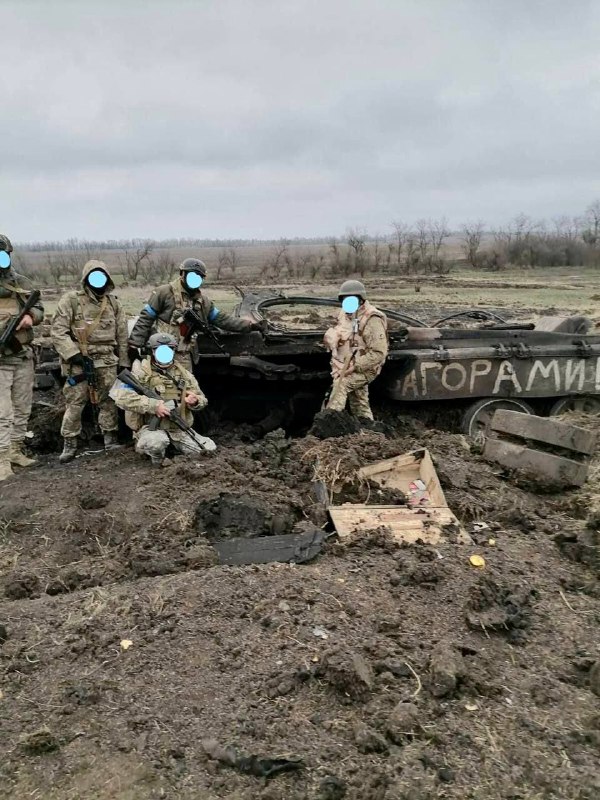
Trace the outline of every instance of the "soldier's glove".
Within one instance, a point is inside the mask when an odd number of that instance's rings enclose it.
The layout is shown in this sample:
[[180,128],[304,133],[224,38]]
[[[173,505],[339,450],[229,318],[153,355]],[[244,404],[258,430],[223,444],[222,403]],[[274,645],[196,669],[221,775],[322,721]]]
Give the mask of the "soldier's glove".
[[258,321],[252,322],[250,330],[253,331],[257,331],[264,335],[268,332],[268,321],[264,319]]
[[141,353],[140,348],[132,345],[128,345],[128,357],[131,363],[141,358]]
[[68,359],[68,363],[72,366],[77,366],[83,368],[85,364],[83,355],[79,352],[74,355]]

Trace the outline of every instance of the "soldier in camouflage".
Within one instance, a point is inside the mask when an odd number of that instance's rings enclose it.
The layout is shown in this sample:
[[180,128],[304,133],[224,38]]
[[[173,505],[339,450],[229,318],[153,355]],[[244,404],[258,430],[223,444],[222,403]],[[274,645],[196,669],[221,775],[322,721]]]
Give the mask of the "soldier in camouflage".
[[176,360],[188,369],[192,369],[191,353],[196,345],[194,336],[188,339],[184,334],[182,323],[183,312],[190,307],[199,314],[205,324],[229,331],[243,333],[251,331],[266,331],[266,321],[255,322],[235,317],[219,310],[214,303],[200,290],[207,273],[205,263],[195,258],[188,258],[181,263],[179,276],[170,283],[157,287],[138,317],[131,334],[129,342],[132,358],[139,357],[153,331],[169,333],[177,340]]
[[63,464],[75,458],[80,433],[82,412],[90,397],[90,388],[85,380],[81,380],[84,370],[84,356],[92,359],[97,385],[96,390],[97,396],[98,424],[103,434],[105,450],[114,450],[120,447],[117,440],[118,418],[117,408],[108,393],[117,376],[117,366],[125,367],[129,365],[127,350],[127,319],[121,303],[112,293],[115,287],[106,264],[97,260],[91,260],[84,265],[80,289],[66,293],[59,301],[53,320],[51,330],[52,341],[60,357],[62,373],[67,379],[63,389],[66,405],[61,430],[64,441],[63,451],[59,459]]
[[[23,450],[29,416],[31,412],[34,381],[34,356],[31,344],[33,340],[33,327],[40,324],[45,314],[41,301],[25,315],[13,340],[0,348],[0,482],[13,475],[12,466],[28,467],[34,464],[35,460],[28,457]],[[14,271],[11,264],[12,245],[8,237],[0,234],[0,331],[16,315],[20,313],[24,300],[32,289],[29,281]]]
[[368,423],[374,421],[369,401],[368,386],[381,372],[388,354],[387,321],[385,314],[367,301],[366,289],[362,283],[356,280],[348,280],[341,285],[339,299],[342,303],[337,325],[326,332],[324,342],[332,354],[332,369],[333,385],[326,407],[331,410],[344,411],[348,402],[350,412],[360,419]]
[[124,410],[126,423],[133,430],[136,443],[136,452],[150,457],[153,464],[159,467],[162,463],[167,449],[170,444],[178,453],[195,454],[205,450],[213,450],[217,447],[211,439],[195,434],[193,438],[178,427],[169,419],[171,411],[174,407],[188,425],[193,425],[194,413],[206,407],[208,402],[192,373],[175,360],[177,341],[171,334],[158,333],[151,336],[148,343],[150,355],[141,360],[135,360],[132,373],[139,383],[160,395],[160,400],[138,394],[127,384],[117,380],[110,393],[118,407]]

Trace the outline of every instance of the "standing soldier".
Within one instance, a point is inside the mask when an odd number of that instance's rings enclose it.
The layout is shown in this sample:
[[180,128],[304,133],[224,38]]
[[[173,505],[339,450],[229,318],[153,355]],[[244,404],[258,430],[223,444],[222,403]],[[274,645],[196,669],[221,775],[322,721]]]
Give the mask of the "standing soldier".
[[342,303],[337,325],[326,332],[325,342],[332,355],[332,369],[333,385],[326,408],[331,410],[344,411],[347,401],[351,413],[360,419],[366,421],[374,421],[369,402],[368,386],[381,372],[388,353],[387,328],[387,319],[385,314],[367,301],[366,289],[362,283],[356,280],[348,280],[341,285],[339,299]]
[[[22,467],[30,466],[36,462],[22,451],[32,405],[34,378],[34,359],[31,344],[33,340],[33,326],[39,325],[44,315],[43,305],[38,301],[22,319],[12,340],[0,347],[0,482],[13,475],[11,464]],[[14,271],[11,266],[12,245],[8,237],[0,234],[0,333],[13,316],[19,315],[31,288],[28,280]]]
[[150,457],[153,465],[160,466],[170,445],[179,453],[192,454],[217,449],[213,440],[193,432],[184,432],[170,419],[171,411],[176,411],[187,425],[193,426],[194,413],[206,407],[207,400],[192,373],[175,360],[177,342],[174,336],[164,333],[156,333],[151,336],[148,342],[149,355],[142,360],[135,360],[131,374],[143,390],[150,390],[149,396],[136,392],[132,387],[118,378],[110,393],[118,406],[124,410],[126,423],[133,430],[136,443],[136,452]]
[[188,369],[192,370],[191,350],[195,345],[196,332],[184,320],[184,312],[189,309],[196,312],[205,327],[212,326],[225,330],[242,333],[253,331],[265,332],[267,324],[265,320],[256,322],[235,317],[219,310],[209,298],[200,291],[207,272],[204,262],[195,258],[189,258],[184,260],[180,266],[180,274],[172,282],[158,287],[142,310],[135,324],[130,337],[129,343],[135,357],[142,351],[154,329],[160,333],[168,333],[175,337],[177,344],[176,360]]
[[103,434],[105,450],[114,450],[120,447],[117,440],[118,414],[115,404],[109,397],[109,391],[116,378],[118,365],[128,367],[127,346],[127,319],[121,304],[111,293],[115,287],[107,267],[103,261],[91,260],[84,265],[80,289],[66,293],[59,301],[52,323],[51,334],[54,345],[61,359],[61,372],[67,378],[63,389],[66,405],[61,430],[64,441],[63,451],[59,458],[61,463],[69,462],[76,456],[82,413],[88,399],[93,405],[98,424]]

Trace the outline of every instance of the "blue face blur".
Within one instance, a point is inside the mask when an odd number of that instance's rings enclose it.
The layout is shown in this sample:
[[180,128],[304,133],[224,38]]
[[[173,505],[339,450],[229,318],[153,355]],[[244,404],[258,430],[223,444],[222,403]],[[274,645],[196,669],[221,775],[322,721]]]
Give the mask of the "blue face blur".
[[5,251],[0,251],[0,269],[9,269],[11,264],[11,258],[9,253]]
[[105,272],[101,270],[97,269],[91,271],[87,277],[87,281],[91,288],[95,290],[100,290],[105,288],[108,282],[108,278]]
[[173,362],[175,354],[174,349],[167,345],[159,345],[154,352],[154,358],[157,363],[161,366],[169,366]]
[[348,296],[343,299],[342,304],[342,308],[346,314],[352,314],[356,312],[359,307],[359,298],[356,296]]
[[185,278],[186,286],[192,290],[196,290],[200,288],[203,282],[203,278],[199,273],[195,272],[187,272]]

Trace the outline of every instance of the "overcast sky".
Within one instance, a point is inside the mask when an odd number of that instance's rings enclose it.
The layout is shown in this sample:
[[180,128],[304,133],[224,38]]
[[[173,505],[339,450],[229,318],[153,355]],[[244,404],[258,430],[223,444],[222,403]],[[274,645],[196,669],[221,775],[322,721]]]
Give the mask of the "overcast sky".
[[19,241],[65,238],[309,236],[342,233],[350,225],[387,233],[391,220],[447,215],[452,225],[478,217],[496,225],[522,211],[537,218],[579,213],[600,194],[600,2],[581,0],[138,0],[0,1],[0,95],[3,118],[0,127],[0,231]]

